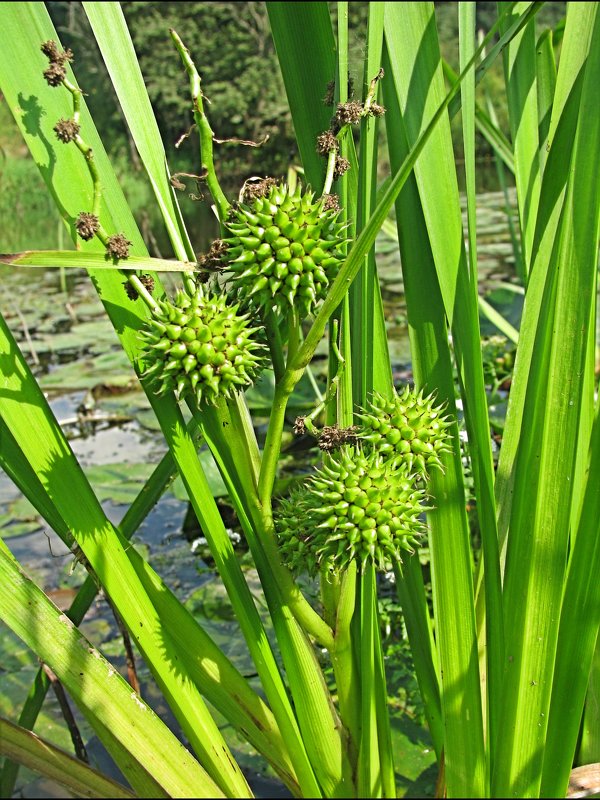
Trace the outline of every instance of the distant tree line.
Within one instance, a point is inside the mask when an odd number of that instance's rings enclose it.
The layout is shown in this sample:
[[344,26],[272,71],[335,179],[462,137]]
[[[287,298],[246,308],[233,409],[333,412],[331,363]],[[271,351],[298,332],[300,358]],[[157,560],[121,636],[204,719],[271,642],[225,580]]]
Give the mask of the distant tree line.
[[[194,132],[182,140],[193,124],[187,78],[168,33],[170,27],[175,28],[188,47],[202,77],[202,87],[208,101],[207,110],[216,138],[223,140],[234,138],[264,143],[259,147],[228,143],[215,145],[220,175],[227,189],[234,191],[250,175],[285,176],[288,165],[297,159],[293,130],[282,81],[270,32],[266,3],[252,0],[248,2],[121,2],[172,168],[194,172],[193,165],[198,163],[197,138]],[[48,2],[48,7],[63,42],[75,51],[74,68],[105,141],[112,142],[113,152],[122,152],[135,159],[115,97],[81,4],[72,2]],[[442,53],[456,69],[458,55],[457,2],[437,2],[436,15]],[[351,68],[357,87],[361,83],[360,60],[364,49],[368,2],[349,3],[352,50]],[[477,27],[487,31],[497,18],[496,2],[477,2]],[[554,25],[564,14],[565,2],[549,2],[540,11],[543,24]],[[459,157],[462,146],[457,119],[455,142]],[[501,108],[497,110],[500,122],[506,121],[506,110]],[[329,3],[335,19],[336,3]],[[492,96],[494,76],[490,76]],[[502,70],[500,60],[494,69]]]

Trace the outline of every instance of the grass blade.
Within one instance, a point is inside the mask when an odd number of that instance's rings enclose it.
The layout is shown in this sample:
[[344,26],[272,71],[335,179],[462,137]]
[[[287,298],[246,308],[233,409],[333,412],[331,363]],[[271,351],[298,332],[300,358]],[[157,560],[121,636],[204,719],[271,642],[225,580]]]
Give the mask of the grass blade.
[[79,796],[86,797],[99,797],[108,796],[116,798],[132,798],[136,796],[116,782],[106,777],[78,759],[69,755],[49,742],[41,739],[29,731],[0,718],[0,754],[19,761],[24,765],[61,784]]
[[[160,720],[131,689],[126,682],[72,624],[23,573],[4,545],[0,542],[0,572],[5,589],[0,600],[2,607],[2,617],[16,634],[53,669],[94,728],[95,719],[125,746],[142,767],[172,796],[195,796],[198,791],[206,797],[223,796],[219,788]],[[106,703],[107,680],[116,703]],[[148,791],[148,782],[139,789]],[[23,608],[29,609],[29,614],[23,615]],[[131,775],[135,782],[136,771]]]
[[325,173],[325,161],[316,153],[315,146],[317,136],[329,127],[331,112],[322,102],[328,82],[335,79],[335,45],[328,6],[326,2],[296,2],[292,6],[284,2],[268,2],[267,8],[272,33],[291,111],[301,159],[307,182],[314,187],[322,186]]
[[130,256],[125,260],[112,261],[105,254],[97,252],[65,251],[26,251],[16,254],[0,254],[0,263],[10,266],[39,268],[43,269],[52,268],[84,268],[90,270],[102,269],[109,270],[121,269],[126,270],[149,270],[157,272],[193,272],[197,270],[197,262],[169,260],[139,256]]
[[[520,216],[523,259],[525,275],[529,275],[532,264],[533,241],[540,193],[539,133],[538,126],[539,122],[537,88],[535,23],[532,19],[523,31],[518,34],[503,51],[506,89],[515,163],[515,175]],[[509,3],[500,1],[499,8],[506,12],[502,18],[502,31],[506,30],[513,19],[526,11],[530,4],[526,2]]]
[[[557,655],[548,720],[547,744],[544,755],[544,768],[540,793],[544,797],[561,796],[566,793],[578,739],[583,709],[598,640],[600,620],[597,610],[600,606],[600,582],[596,579],[600,571],[600,538],[597,534],[597,527],[600,516],[600,415],[597,415],[591,440],[587,482],[579,527],[570,559],[562,607],[557,647]],[[592,720],[595,714],[597,727],[598,713],[591,702],[588,712]]]
[[[581,377],[589,366],[588,352],[589,328],[595,319],[591,304],[596,290],[598,237],[600,209],[596,178],[600,163],[600,119],[591,112],[600,75],[600,16],[594,3],[591,35],[579,102],[573,107],[565,106],[563,112],[577,125],[567,153],[571,153],[566,189],[545,278],[523,413],[523,431],[515,464],[516,473],[504,590],[508,661],[504,676],[504,694],[493,791],[534,794],[539,788],[551,690],[550,676],[554,667],[568,543],[576,459],[584,397]],[[546,175],[551,167],[551,153],[548,158]]]

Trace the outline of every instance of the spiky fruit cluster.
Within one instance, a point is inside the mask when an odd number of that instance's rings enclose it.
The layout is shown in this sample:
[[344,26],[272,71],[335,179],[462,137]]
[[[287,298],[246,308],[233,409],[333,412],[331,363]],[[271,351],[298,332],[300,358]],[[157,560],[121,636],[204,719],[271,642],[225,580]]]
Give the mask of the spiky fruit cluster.
[[425,529],[419,515],[426,510],[424,489],[416,485],[414,478],[405,467],[391,462],[375,451],[365,452],[359,446],[343,446],[337,459],[331,457],[302,488],[281,504],[277,522],[281,553],[291,569],[340,571],[345,569],[354,559],[362,569],[370,560],[380,571],[389,571],[393,565],[401,563],[402,551],[412,552],[418,537]]
[[448,428],[452,423],[444,414],[444,406],[435,406],[435,399],[432,395],[424,396],[422,391],[418,394],[407,386],[401,394],[397,394],[390,400],[375,392],[365,413],[358,415],[362,423],[363,431],[360,436],[364,441],[369,442],[376,451],[398,463],[405,464],[410,472],[414,472],[425,478],[431,468],[442,469],[440,455],[450,451]]
[[226,226],[232,236],[226,240],[229,249],[226,255],[227,268],[231,271],[236,297],[250,301],[258,308],[268,310],[273,308],[285,316],[290,308],[297,309],[301,319],[311,314],[316,303],[323,299],[329,285],[336,276],[343,257],[343,247],[346,242],[345,226],[337,221],[338,212],[333,209],[326,209],[323,199],[315,201],[312,192],[303,193],[299,185],[292,194],[286,185],[276,185],[263,197],[255,197],[249,205],[242,204],[233,210]]
[[158,301],[159,310],[153,313],[149,321],[149,328],[143,332],[148,344],[145,355],[149,365],[145,373],[157,386],[157,394],[174,390],[178,399],[191,394],[199,404],[214,404],[221,396],[230,397],[231,393],[252,383],[261,367],[263,346],[256,341],[255,333],[259,329],[249,327],[247,315],[238,315],[238,306],[230,307],[222,296],[205,293],[201,285],[194,292],[180,291],[174,302]]

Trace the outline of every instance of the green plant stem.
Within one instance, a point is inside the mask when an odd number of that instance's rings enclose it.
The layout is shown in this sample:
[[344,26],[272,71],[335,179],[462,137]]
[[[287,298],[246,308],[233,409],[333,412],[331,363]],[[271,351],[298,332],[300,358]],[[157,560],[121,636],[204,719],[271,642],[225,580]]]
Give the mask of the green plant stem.
[[174,29],[170,29],[170,34],[180,55],[190,79],[190,87],[194,109],[194,117],[200,137],[201,159],[202,168],[206,170],[206,182],[217,208],[219,220],[222,224],[231,205],[222,190],[216,174],[213,157],[213,142],[214,134],[204,111],[200,76],[195,66],[188,50]]
[[138,294],[151,311],[156,313],[160,313],[160,309],[158,305],[136,274],[128,273],[127,278],[131,286],[136,290]]
[[329,152],[327,162],[326,172],[322,195],[330,194],[334,178],[334,174],[337,156],[336,150],[334,149]]
[[[357,569],[356,562],[352,561],[341,579],[337,594],[334,646],[330,654],[336,682],[340,715],[349,733],[349,752],[352,763],[356,768],[360,738],[360,695],[359,674],[352,644],[351,627],[356,603],[357,581]],[[327,579],[322,574],[321,579],[322,586]]]
[[285,371],[285,363],[283,355],[283,345],[279,329],[276,318],[272,310],[268,310],[265,319],[265,331],[271,359],[276,384],[280,381]]

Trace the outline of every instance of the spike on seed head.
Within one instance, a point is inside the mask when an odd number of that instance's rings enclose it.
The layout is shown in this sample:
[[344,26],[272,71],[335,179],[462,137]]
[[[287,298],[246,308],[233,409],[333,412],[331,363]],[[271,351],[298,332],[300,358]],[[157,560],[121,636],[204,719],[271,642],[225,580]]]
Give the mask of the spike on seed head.
[[111,258],[116,259],[127,259],[129,255],[129,247],[133,244],[121,232],[110,236],[107,241],[106,248],[107,255]]
[[297,311],[302,320],[312,312],[315,304],[324,298],[329,284],[335,278],[343,257],[346,242],[345,225],[337,221],[337,212],[325,208],[322,199],[315,200],[312,191],[302,191],[300,183],[292,193],[286,184],[273,186],[267,196],[255,199],[251,205],[240,204],[232,210],[225,224],[231,235],[226,241],[228,248],[226,258],[228,271],[232,273],[232,293],[241,301],[246,301],[259,310],[267,312],[272,310],[287,318],[291,307]]
[[394,463],[403,464],[426,480],[431,469],[443,470],[441,456],[451,451],[449,428],[452,423],[448,417],[444,415],[445,405],[436,405],[434,395],[424,396],[422,391],[418,393],[407,386],[401,394],[395,393],[391,400],[378,393],[374,393],[365,411],[357,415],[362,423],[361,439]]
[[98,217],[94,214],[87,212],[81,212],[78,216],[75,222],[75,226],[79,236],[85,241],[91,240],[96,234],[100,227],[100,222]]

